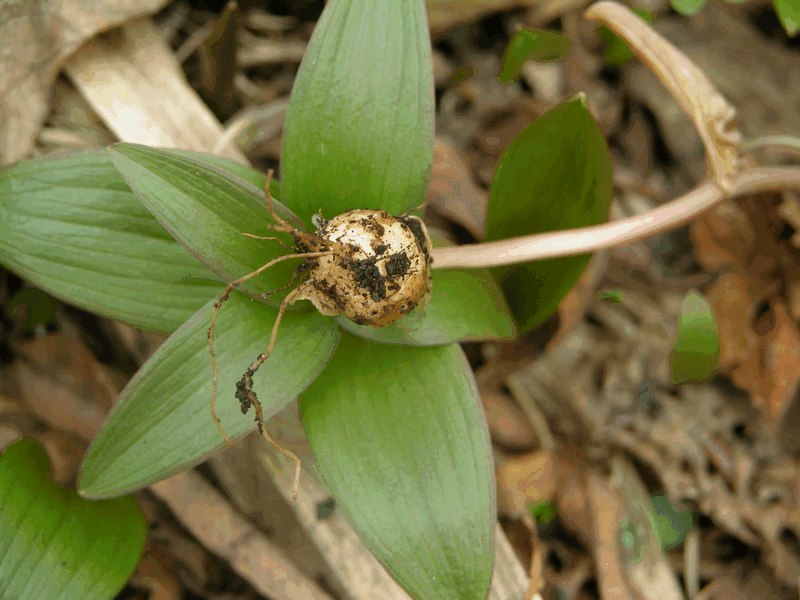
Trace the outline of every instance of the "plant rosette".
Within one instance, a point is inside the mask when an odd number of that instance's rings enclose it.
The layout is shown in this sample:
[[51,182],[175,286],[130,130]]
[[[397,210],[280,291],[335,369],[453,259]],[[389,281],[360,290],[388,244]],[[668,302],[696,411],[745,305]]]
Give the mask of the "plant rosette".
[[[257,427],[247,409],[257,403],[257,420],[267,420],[296,398],[319,472],[336,502],[366,545],[415,599],[475,599],[487,596],[494,560],[495,487],[490,441],[475,381],[459,342],[510,339],[548,318],[585,268],[588,256],[561,258],[492,269],[437,269],[422,220],[409,214],[423,203],[433,155],[434,103],[431,56],[424,2],[328,1],[307,49],[292,92],[281,157],[281,181],[268,183],[264,174],[210,155],[127,144],[23,162],[0,171],[0,262],[42,290],[85,309],[144,328],[171,334],[127,385],[83,461],[78,491],[87,498],[114,498],[200,463],[225,445],[207,409],[215,390],[220,390],[215,407],[221,428],[235,440]],[[606,220],[611,196],[611,165],[601,132],[579,94],[548,111],[517,136],[501,158],[492,186],[486,232],[488,240],[594,224]],[[213,320],[213,365],[207,333]]]

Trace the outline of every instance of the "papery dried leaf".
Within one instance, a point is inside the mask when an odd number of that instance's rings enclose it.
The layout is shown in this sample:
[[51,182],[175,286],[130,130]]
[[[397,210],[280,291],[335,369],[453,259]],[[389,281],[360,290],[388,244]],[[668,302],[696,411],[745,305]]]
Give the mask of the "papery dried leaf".
[[702,71],[679,50],[630,10],[619,3],[605,0],[592,5],[586,12],[587,18],[600,22],[624,40],[637,57],[651,69],[694,123],[706,149],[708,167],[715,181],[725,188],[731,184],[739,169],[739,147],[743,139],[735,122],[736,112],[732,105],[721,95]]
[[181,68],[157,26],[150,20],[145,19],[131,23],[107,36],[95,39],[86,44],[67,61],[66,70],[75,85],[104,122],[120,140],[160,147],[205,151],[246,163],[244,156],[233,143],[219,144],[223,129],[218,120],[187,82]]
[[774,321],[772,328],[761,338],[758,350],[751,355],[746,362],[732,372],[734,383],[751,393],[753,402],[770,416],[777,420],[782,418],[800,388],[800,333],[797,326],[791,318],[785,305],[781,302],[773,303],[771,317]]
[[0,38],[3,42],[0,52],[0,164],[10,163],[24,158],[31,149],[38,131],[47,115],[50,88],[63,61],[88,39],[100,32],[114,27],[131,19],[155,12],[167,4],[167,0],[66,0],[58,2],[46,2],[26,0],[10,0],[0,3]]

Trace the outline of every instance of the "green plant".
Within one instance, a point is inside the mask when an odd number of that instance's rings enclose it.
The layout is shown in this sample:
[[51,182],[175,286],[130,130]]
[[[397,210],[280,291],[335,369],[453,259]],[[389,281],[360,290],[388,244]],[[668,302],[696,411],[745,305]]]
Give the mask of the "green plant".
[[[611,199],[611,165],[603,136],[580,94],[548,111],[516,137],[501,158],[492,186],[485,243],[462,249],[439,243],[434,252],[430,302],[384,328],[370,328],[299,305],[285,314],[273,353],[253,377],[267,419],[295,398],[321,474],[341,509],[367,545],[414,598],[480,598],[486,596],[492,571],[495,508],[491,448],[472,373],[458,342],[508,338],[537,326],[553,312],[585,267],[590,251],[673,226],[748,187],[745,176],[726,188],[711,183],[662,211],[664,224],[651,216],[626,227],[624,236],[604,224]],[[0,172],[0,261],[38,287],[86,309],[148,329],[172,334],[132,379],[85,457],[79,482],[81,495],[95,499],[120,495],[197,464],[224,444],[207,411],[213,383],[207,336],[213,309],[226,284],[288,254],[280,243],[242,235],[290,237],[269,228],[275,222],[264,200],[265,175],[206,154],[119,144],[107,149],[25,161]],[[427,25],[422,1],[369,3],[358,0],[329,1],[310,43],[293,90],[282,153],[281,180],[269,186],[277,215],[299,229],[310,228],[318,211],[327,219],[354,209],[384,210],[394,216],[411,211],[423,203],[433,148],[433,89]],[[263,352],[285,295],[273,292],[292,281],[294,266],[286,259],[258,276],[241,282],[221,308],[215,335],[220,400],[216,407],[226,431],[235,439],[255,428],[233,399],[235,384],[253,359]]]
[[134,569],[145,545],[147,525],[135,502],[130,497],[94,502],[82,499],[75,492],[56,485],[48,479],[49,463],[44,449],[32,442],[25,440],[14,443],[0,455],[0,578],[2,598],[68,598],[103,599],[113,597],[122,587]]

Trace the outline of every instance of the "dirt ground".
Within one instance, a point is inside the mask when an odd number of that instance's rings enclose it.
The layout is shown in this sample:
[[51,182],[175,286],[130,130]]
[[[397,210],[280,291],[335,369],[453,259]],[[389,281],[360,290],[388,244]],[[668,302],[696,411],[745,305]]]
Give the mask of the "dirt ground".
[[[800,571],[800,195],[788,192],[748,198],[721,206],[687,226],[649,240],[598,253],[577,288],[564,300],[558,314],[535,332],[511,343],[468,344],[496,450],[500,521],[514,551],[499,557],[532,576],[545,599],[632,598],[797,598]],[[646,67],[634,60],[618,67],[606,64],[596,26],[582,18],[583,0],[491,0],[475,11],[442,0],[431,10],[437,104],[437,148],[426,219],[462,243],[479,239],[489,183],[501,151],[524,126],[564,97],[583,90],[606,136],[615,165],[613,219],[640,212],[686,192],[704,177],[703,146],[689,121]],[[335,531],[311,533],[325,494],[295,510],[244,446],[223,453],[173,484],[159,484],[137,494],[151,527],[146,553],[122,598],[270,598],[260,576],[218,531],[238,518],[258,548],[337,598],[385,598],[375,587],[376,568],[359,549],[343,550]],[[88,443],[120,389],[163,338],[82,312],[31,288],[10,272],[0,270],[0,448],[21,435],[41,441],[50,453],[58,482],[72,483]],[[150,28],[135,41],[147,52],[148,34],[165,40],[163,58],[153,49],[153,73],[119,72],[119,90],[143,89],[177,64],[223,126],[223,138],[205,144],[208,152],[233,146],[259,169],[277,168],[285,110],[295,72],[323,3],[319,0],[241,0],[239,34],[228,42],[239,60],[220,80],[213,52],[232,53],[209,44],[225,2],[212,0],[150,1],[126,11],[112,11],[107,0],[94,2],[109,18],[99,29],[148,13]],[[714,0],[690,19],[671,12],[664,0],[643,0],[636,4],[655,12],[655,27],[696,62],[738,110],[738,123],[746,139],[770,135],[800,135],[800,38],[786,38],[767,0],[728,6]],[[114,30],[63,62],[81,40],[75,37],[50,58],[51,76],[43,72],[31,101],[46,115],[27,149],[22,133],[15,143],[18,157],[109,144],[125,134],[104,91],[88,75],[87,62],[103,60],[102,48],[123,52],[126,42]],[[681,299],[694,288],[707,298],[718,324],[721,351],[719,372],[705,384],[671,385],[668,359],[676,336]],[[563,63],[526,63],[520,81],[505,86],[496,80],[506,44],[516,28],[527,25],[561,30],[574,41],[573,51]],[[675,543],[664,545],[648,526],[655,496],[692,514]],[[164,98],[128,95],[148,115],[159,115]],[[797,161],[797,154],[754,152],[750,158],[766,163]],[[531,522],[531,504],[553,510],[555,517]],[[168,117],[153,117],[158,135],[170,136]],[[288,414],[281,438],[292,437],[292,414]],[[205,133],[181,130],[196,145]]]

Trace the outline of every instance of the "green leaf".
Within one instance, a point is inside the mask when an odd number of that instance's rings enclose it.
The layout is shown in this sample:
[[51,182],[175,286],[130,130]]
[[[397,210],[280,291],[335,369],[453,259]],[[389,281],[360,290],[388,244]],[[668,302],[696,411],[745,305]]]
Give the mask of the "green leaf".
[[355,208],[383,209],[392,214],[400,214],[423,203],[433,155],[433,134],[434,98],[429,36],[423,0],[406,0],[399,2],[365,2],[361,0],[336,0],[327,4],[317,25],[296,78],[288,111],[281,158],[282,200],[306,222],[319,211],[329,218]]
[[222,288],[216,277],[173,240],[133,195],[105,152],[100,150],[29,160],[0,171],[0,262],[34,285],[63,300],[85,309],[147,329],[172,331]]
[[[583,96],[577,95],[541,116],[511,142],[500,159],[490,191],[485,240],[492,240],[596,224],[606,220],[612,196],[611,162],[602,132],[589,111]],[[560,301],[578,280],[590,257],[583,255],[527,263],[495,270],[522,332],[527,331],[541,323],[555,311]]]
[[695,14],[704,6],[706,0],[670,0],[671,7],[677,12],[688,17]]
[[571,49],[571,41],[564,35],[557,32],[531,28],[516,31],[506,48],[501,71],[499,78],[503,82],[508,83],[519,77],[523,64],[528,60],[534,60],[542,62],[558,61],[564,59],[569,53]]
[[[89,450],[81,469],[80,492],[87,497],[106,497],[134,490],[201,462],[212,452],[225,445],[209,413],[212,379],[207,336],[212,306],[210,302],[173,334],[156,352],[131,380]],[[274,352],[255,375],[255,389],[268,417],[282,408],[305,388],[324,367],[334,350],[339,334],[334,320],[312,312],[286,314],[281,323]],[[234,293],[223,306],[217,323],[215,344],[219,368],[219,386],[217,412],[229,436],[240,436],[254,429],[253,413],[244,416],[234,395],[235,385],[247,367],[265,348],[276,314],[276,309]]]
[[2,598],[49,600],[103,600],[114,597],[121,589],[134,570],[145,545],[147,526],[135,502],[129,497],[97,502],[83,500],[73,491],[54,484],[49,477],[50,466],[45,451],[38,445],[29,441],[18,441],[0,455],[0,587]]
[[462,341],[493,339],[509,339],[515,336],[515,324],[502,291],[488,270],[433,270],[431,298],[426,306],[418,308],[391,325],[379,328],[358,325],[345,318],[340,318],[339,323],[344,329],[361,337],[378,342],[411,345],[442,345]]
[[458,345],[423,348],[376,344],[343,333],[341,345],[326,370],[301,397],[301,415],[321,473],[336,502],[364,542],[415,600],[477,599],[486,597],[492,572],[495,510],[493,469],[487,429],[471,371]]
[[[599,27],[600,38],[605,42],[604,57],[607,64],[614,66],[621,66],[633,58],[633,54],[625,42],[612,31],[606,27]],[[643,20],[648,23],[653,23],[653,14],[647,10],[632,8],[631,10]]]
[[[231,281],[255,270],[270,260],[288,252],[276,242],[250,239],[241,234],[276,235],[267,226],[273,222],[266,205],[264,191],[220,168],[182,153],[129,144],[117,144],[109,150],[115,165],[137,197],[172,236],[222,279]],[[276,265],[261,276],[247,282],[240,287],[252,293],[267,292],[286,285],[298,261],[287,261]],[[284,218],[293,218],[279,202],[273,201],[275,208]]]
[[682,303],[678,336],[670,359],[672,383],[678,383],[692,381],[703,381],[709,378],[717,368],[719,359],[719,343],[716,323],[709,304],[702,295],[692,291],[685,296]]
[[800,32],[800,0],[773,0],[774,9],[782,25],[790,37],[793,37]]
[[685,540],[692,526],[692,515],[690,511],[681,509],[673,504],[664,496],[658,495],[651,497],[653,510],[647,512],[652,527],[663,550],[671,550],[681,545]]

